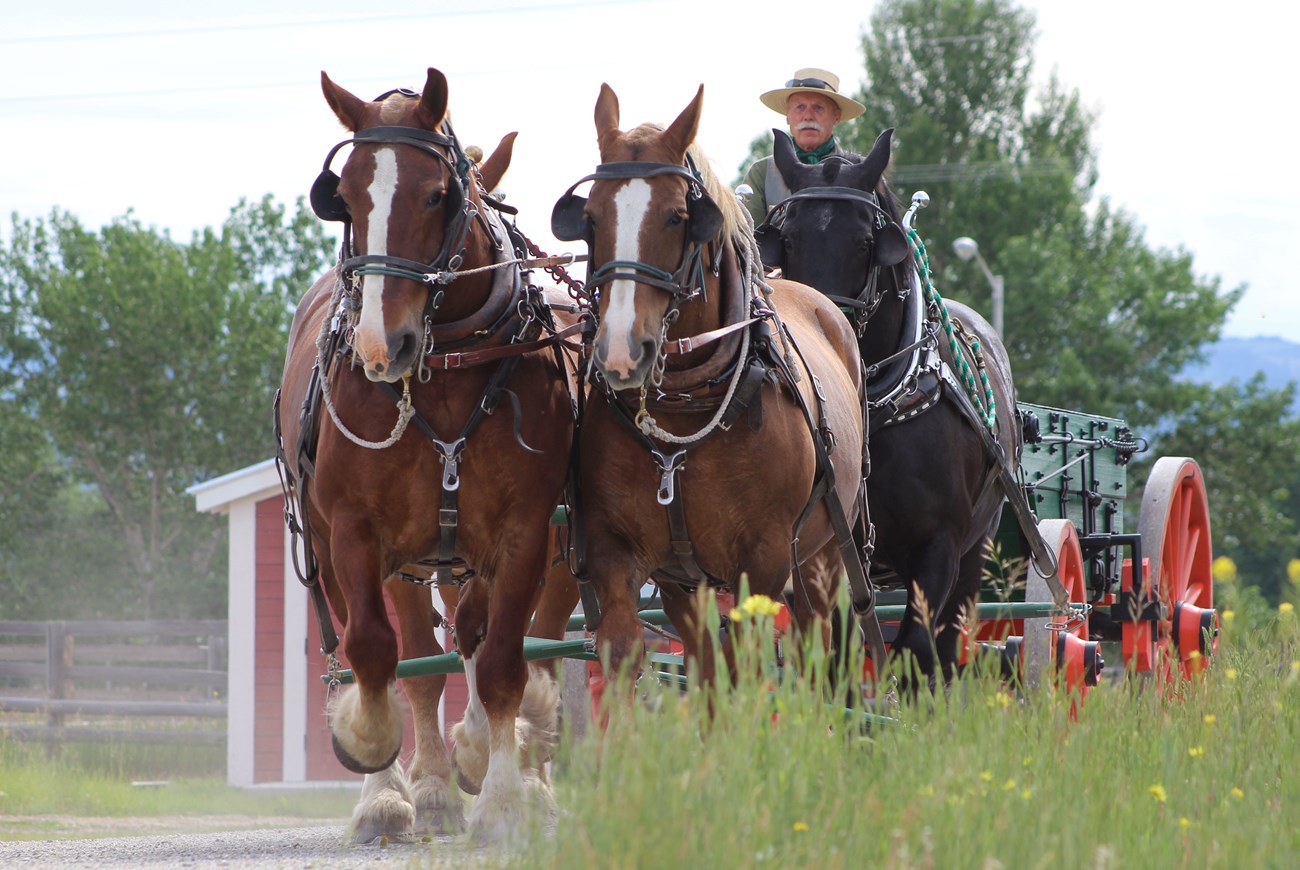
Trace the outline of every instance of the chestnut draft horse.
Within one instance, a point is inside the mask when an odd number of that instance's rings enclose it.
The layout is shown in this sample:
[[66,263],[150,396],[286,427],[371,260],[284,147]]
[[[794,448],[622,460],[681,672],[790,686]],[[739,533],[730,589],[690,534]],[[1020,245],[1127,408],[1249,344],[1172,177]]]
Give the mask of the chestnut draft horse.
[[[344,626],[343,647],[356,679],[331,702],[327,714],[337,756],[347,768],[368,774],[354,818],[354,840],[411,835],[414,822],[450,831],[465,824],[436,712],[445,677],[405,680],[416,723],[416,750],[405,776],[396,761],[402,742],[402,715],[394,694],[399,642],[385,612],[385,588],[399,616],[403,658],[439,654],[429,587],[400,582],[404,565],[419,565],[442,582],[469,575],[454,620],[470,691],[470,707],[458,736],[457,757],[470,759],[462,775],[479,794],[469,820],[470,833],[487,840],[511,833],[530,806],[555,811],[542,766],[554,738],[556,687],[542,669],[525,666],[522,644],[547,559],[548,522],[565,484],[574,429],[573,404],[550,306],[522,268],[521,238],[486,197],[508,165],[514,134],[476,171],[447,120],[447,79],[431,68],[422,93],[392,91],[368,103],[321,76],[325,99],[352,137],[331,149],[311,195],[318,216],[345,224],[341,262],[306,292],[293,322],[277,410],[292,527],[302,526],[333,616]],[[540,695],[526,706],[550,717],[535,723],[535,743],[521,752],[532,773],[521,774],[516,719],[526,688]],[[338,176],[328,168],[337,151],[349,143],[353,148]],[[333,633],[317,594],[323,633]]]
[[881,584],[907,588],[908,604],[892,651],[910,653],[923,675],[933,681],[937,667],[950,676],[958,658],[963,610],[975,603],[986,562],[986,544],[999,524],[1004,498],[1015,512],[1040,573],[1048,576],[1058,604],[1066,602],[1052,560],[1015,478],[1023,445],[1009,360],[1000,338],[988,323],[969,307],[926,293],[915,265],[894,197],[882,177],[890,159],[892,129],[881,134],[868,156],[833,157],[811,167],[800,163],[788,134],[775,130],[774,162],[792,192],[755,231],[766,266],[781,268],[783,276],[812,285],[846,309],[860,337],[858,345],[868,373],[870,474],[867,481],[868,504],[878,535],[872,577]]
[[[602,164],[559,199],[552,213],[552,233],[561,240],[586,239],[590,252],[588,289],[594,289],[597,326],[591,349],[590,391],[580,428],[577,519],[586,535],[586,573],[602,608],[595,634],[607,672],[616,673],[640,651],[637,594],[646,576],[658,582],[666,610],[707,682],[716,676],[710,644],[704,644],[694,591],[704,587],[734,591],[746,574],[750,591],[779,600],[795,566],[834,540],[862,574],[849,525],[858,515],[863,459],[858,355],[852,332],[835,306],[811,288],[780,280],[763,293],[750,226],[733,194],[722,186],[694,147],[704,88],[667,129],[645,124],[627,133],[619,130],[619,103],[613,90],[603,85],[594,112]],[[807,605],[816,597],[796,571],[792,593],[796,618],[806,625],[814,618]],[[573,192],[586,181],[593,182],[588,199]]]

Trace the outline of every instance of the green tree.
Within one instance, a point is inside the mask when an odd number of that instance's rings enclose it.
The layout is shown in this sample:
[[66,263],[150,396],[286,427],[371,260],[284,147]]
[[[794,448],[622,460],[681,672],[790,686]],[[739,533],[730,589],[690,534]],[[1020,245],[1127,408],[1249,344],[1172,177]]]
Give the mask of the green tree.
[[[269,197],[255,203],[240,202],[220,230],[203,230],[184,245],[126,215],[95,233],[58,209],[46,220],[14,220],[11,240],[0,254],[0,285],[8,314],[0,355],[6,385],[0,401],[27,423],[33,459],[41,459],[70,485],[56,495],[58,518],[43,535],[10,554],[15,573],[0,581],[28,591],[49,605],[121,615],[219,614],[223,595],[224,537],[220,520],[196,514],[185,487],[270,455],[270,400],[278,380],[293,303],[328,262],[332,245],[301,201],[292,216]],[[6,492],[16,470],[4,468]]]
[[[931,205],[917,219],[939,291],[988,313],[991,291],[977,264],[959,261],[951,248],[955,237],[973,236],[993,273],[1003,275],[1007,290],[1004,331],[1019,396],[1028,401],[1122,417],[1154,443],[1149,455],[1191,455],[1205,469],[1216,548],[1237,559],[1247,577],[1257,570],[1261,581],[1282,576],[1287,559],[1300,554],[1293,517],[1300,515],[1300,473],[1287,392],[1270,392],[1257,382],[1216,391],[1185,382],[1179,375],[1218,339],[1224,320],[1246,288],[1224,289],[1219,278],[1196,275],[1191,252],[1150,247],[1137,219],[1096,195],[1097,155],[1091,138],[1095,118],[1078,92],[1052,75],[1038,88],[1033,81],[1036,16],[1011,0],[879,0],[862,37],[865,84],[855,95],[867,112],[836,130],[842,146],[864,154],[882,129],[896,127],[890,182],[904,206],[918,189],[927,191]],[[770,132],[754,139],[749,161],[770,151]],[[1133,480],[1145,480],[1142,469],[1134,468]]]
[[[1137,427],[1151,426],[1177,412],[1187,399],[1175,376],[1219,336],[1223,320],[1245,289],[1222,292],[1219,280],[1196,277],[1187,251],[1151,250],[1134,218],[1093,197],[1097,163],[1090,136],[1095,119],[1083,106],[1080,95],[1052,77],[1037,94],[1032,85],[1035,16],[1009,0],[881,0],[862,39],[867,85],[855,96],[868,108],[862,117],[836,129],[842,146],[865,154],[881,129],[896,127],[891,184],[904,204],[921,188],[929,194],[930,206],[917,219],[939,291],[989,313],[991,291],[977,264],[960,262],[951,251],[956,237],[975,236],[992,271],[1003,276],[1008,289],[1004,330],[1020,395],[1028,400],[1126,417]],[[770,132],[755,139],[753,154],[769,152]]]
[[1296,390],[1294,384],[1280,391],[1268,388],[1262,372],[1244,384],[1236,382],[1217,388],[1199,385],[1171,431],[1159,440],[1161,454],[1186,455],[1197,459],[1205,476],[1215,553],[1233,558],[1242,577],[1258,586],[1271,601],[1278,602],[1287,583],[1287,563],[1300,555],[1300,482],[1300,423],[1291,410]]

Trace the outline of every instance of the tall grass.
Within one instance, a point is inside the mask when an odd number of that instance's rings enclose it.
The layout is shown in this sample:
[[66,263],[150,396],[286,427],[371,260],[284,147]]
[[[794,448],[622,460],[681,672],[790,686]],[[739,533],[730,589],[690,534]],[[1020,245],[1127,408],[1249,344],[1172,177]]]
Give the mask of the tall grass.
[[613,704],[609,729],[568,745],[556,777],[562,813],[556,837],[538,841],[516,860],[519,867],[653,867],[1272,867],[1295,866],[1300,847],[1300,640],[1294,612],[1282,611],[1248,636],[1230,632],[1210,673],[1174,698],[1119,678],[1091,691],[1073,720],[1069,695],[1049,689],[1018,698],[993,679],[969,674],[950,690],[897,710],[897,723],[865,729],[845,717],[817,680],[771,680],[771,669],[753,666],[768,645],[750,644],[737,689],[722,692],[711,720],[701,690],[685,693],[643,681]]

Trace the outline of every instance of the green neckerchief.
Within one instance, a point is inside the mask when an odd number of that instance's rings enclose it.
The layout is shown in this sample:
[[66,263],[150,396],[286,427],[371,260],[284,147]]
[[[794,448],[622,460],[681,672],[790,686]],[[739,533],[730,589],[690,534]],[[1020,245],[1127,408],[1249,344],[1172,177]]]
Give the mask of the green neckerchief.
[[811,151],[806,151],[796,146],[796,154],[801,163],[810,165],[814,165],[836,150],[836,141],[833,136],[817,148]]

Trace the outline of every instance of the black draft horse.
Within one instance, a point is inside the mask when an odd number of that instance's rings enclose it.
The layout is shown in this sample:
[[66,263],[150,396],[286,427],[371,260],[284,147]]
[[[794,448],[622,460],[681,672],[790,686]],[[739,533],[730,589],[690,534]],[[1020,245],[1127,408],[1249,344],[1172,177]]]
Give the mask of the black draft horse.
[[950,677],[960,654],[961,623],[977,597],[986,560],[986,545],[999,524],[1004,498],[1010,498],[1040,569],[1052,563],[1013,479],[1023,447],[1010,366],[1004,346],[990,324],[968,306],[925,295],[895,198],[882,178],[889,161],[893,129],[883,131],[867,156],[834,157],[812,166],[799,163],[790,137],[777,129],[773,161],[792,193],[756,231],[766,266],[781,268],[786,278],[814,286],[840,304],[857,327],[868,387],[870,476],[867,485],[869,512],[877,531],[873,578],[882,585],[907,588],[908,604],[891,654],[910,654],[921,673],[933,681],[937,668]]

